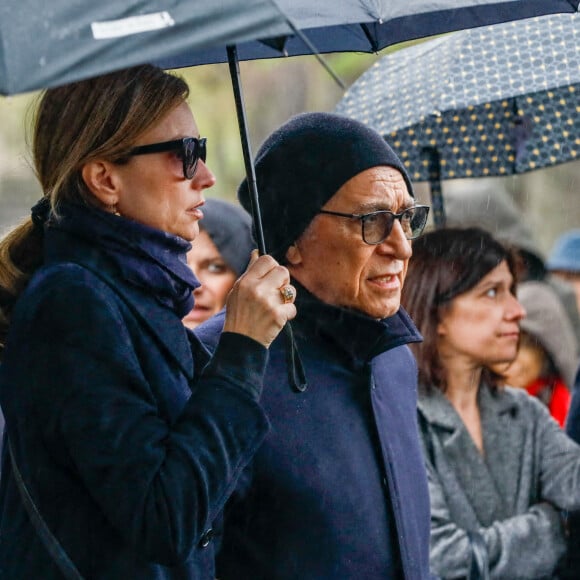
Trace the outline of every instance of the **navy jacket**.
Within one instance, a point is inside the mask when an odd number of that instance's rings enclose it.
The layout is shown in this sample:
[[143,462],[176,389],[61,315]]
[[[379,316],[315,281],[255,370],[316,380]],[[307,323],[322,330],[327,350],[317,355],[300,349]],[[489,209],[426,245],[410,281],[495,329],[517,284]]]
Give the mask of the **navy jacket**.
[[[569,514],[568,519],[569,536],[567,553],[561,564],[559,573],[562,580],[577,580],[580,569],[580,511]],[[566,422],[566,432],[573,440],[580,444],[580,369],[579,367],[576,377],[573,389],[573,394],[569,411]]]
[[[0,371],[0,401],[5,415],[8,435],[23,478],[46,523],[86,579],[175,579],[214,578],[210,525],[223,506],[238,477],[267,432],[268,422],[257,401],[268,353],[261,345],[241,335],[225,334],[207,371],[200,373],[209,356],[173,311],[157,302],[149,292],[123,282],[95,246],[60,231],[47,238],[46,264],[36,273],[15,309]],[[30,523],[14,481],[8,454],[4,451],[0,497],[0,579],[62,579]]]
[[[397,578],[417,580],[428,578],[429,524],[429,504],[426,474],[418,437],[416,418],[417,372],[413,356],[405,343],[421,340],[414,326],[404,311],[382,322],[322,303],[299,287],[297,303],[298,316],[292,323],[309,386],[304,393],[293,392],[287,380],[286,349],[282,334],[272,346],[261,401],[273,426],[226,508],[224,534],[217,564],[217,575],[220,580],[297,580],[365,580]],[[195,330],[210,348],[218,339],[222,321],[218,317]]]

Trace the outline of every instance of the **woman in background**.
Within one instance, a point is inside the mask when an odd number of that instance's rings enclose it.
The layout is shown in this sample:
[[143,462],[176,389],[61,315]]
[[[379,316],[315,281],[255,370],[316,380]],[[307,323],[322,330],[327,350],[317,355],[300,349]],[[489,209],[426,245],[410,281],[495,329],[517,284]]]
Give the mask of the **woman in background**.
[[[267,419],[258,402],[270,343],[295,312],[288,287],[288,271],[266,255],[256,260],[231,291],[227,307],[225,331],[212,359],[181,322],[193,305],[193,290],[199,284],[184,259],[198,233],[205,191],[216,182],[206,163],[206,148],[186,100],[189,89],[183,80],[152,66],[142,66],[46,91],[38,103],[33,136],[33,157],[44,197],[32,210],[32,216],[0,242],[0,403],[5,414],[7,435],[0,486],[0,576],[5,579],[81,577],[116,579],[214,579],[212,524],[267,431]],[[38,512],[49,532],[49,539],[39,531],[42,526],[30,514]],[[23,503],[28,494],[36,507]]]
[[431,536],[430,559],[432,571],[443,579],[467,578],[475,551],[493,578],[530,578],[551,577],[566,547],[564,522],[560,510],[580,508],[580,447],[570,440],[551,417],[544,405],[521,389],[500,388],[500,376],[489,370],[491,366],[512,361],[517,353],[520,321],[526,313],[515,297],[515,265],[511,254],[489,234],[477,228],[432,231],[414,242],[413,253],[403,291],[402,303],[423,335],[425,342],[411,345],[418,361],[420,390],[418,415],[428,474],[431,505]]
[[199,225],[200,229],[199,234],[192,245],[192,249],[187,254],[187,261],[201,285],[194,292],[195,303],[193,308],[183,320],[184,324],[189,328],[194,328],[221,310],[225,306],[227,297],[235,282],[245,271],[255,245],[252,238],[251,225],[251,217],[242,207],[214,198],[206,201],[203,207],[203,217]]
[[505,377],[505,383],[510,386],[526,389],[528,393],[540,399],[548,408],[552,416],[563,428],[570,404],[571,392],[579,361],[575,351],[575,337],[568,317],[558,296],[550,285],[542,281],[528,281],[518,285],[517,296],[526,311],[526,317],[522,320],[520,340],[516,358],[507,368],[498,371]]

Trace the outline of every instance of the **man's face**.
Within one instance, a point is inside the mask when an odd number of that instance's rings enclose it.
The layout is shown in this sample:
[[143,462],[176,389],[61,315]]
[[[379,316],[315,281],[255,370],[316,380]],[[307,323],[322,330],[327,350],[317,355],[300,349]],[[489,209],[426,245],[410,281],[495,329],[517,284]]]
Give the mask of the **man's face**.
[[[307,229],[287,253],[288,268],[292,276],[317,297],[327,303],[356,310],[376,319],[381,319],[395,314],[399,308],[401,291],[412,252],[410,242],[406,239],[400,223],[396,220],[390,235],[379,245],[367,245],[362,238],[360,220],[325,214],[317,214]],[[397,213],[414,204],[401,173],[392,167],[382,166],[366,170],[347,181],[323,207],[324,210],[356,214],[364,214],[380,210],[389,210]]]

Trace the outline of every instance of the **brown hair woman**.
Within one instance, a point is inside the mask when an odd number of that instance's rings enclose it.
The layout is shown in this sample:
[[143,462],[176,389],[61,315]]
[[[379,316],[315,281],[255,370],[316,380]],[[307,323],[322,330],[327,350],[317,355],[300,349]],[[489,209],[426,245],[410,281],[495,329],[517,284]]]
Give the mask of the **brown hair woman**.
[[188,88],[184,81],[155,67],[141,66],[44,92],[38,104],[32,146],[35,167],[44,195],[24,224],[14,229],[0,244],[0,340],[2,347],[0,400],[5,416],[9,447],[5,447],[0,488],[0,576],[7,578],[62,578],[63,561],[49,552],[24,505],[20,477],[60,551],[76,570],[71,577],[104,578],[213,578],[212,525],[240,473],[267,432],[267,421],[258,403],[269,344],[295,312],[294,303],[283,300],[279,289],[289,283],[288,271],[266,255],[254,261],[234,286],[227,305],[226,331],[212,360],[180,320],[193,306],[193,291],[199,284],[184,260],[203,215],[204,191],[216,182],[206,163],[206,146],[187,102]]
[[528,578],[551,577],[565,548],[565,533],[562,510],[580,508],[580,447],[565,435],[540,402],[520,389],[499,388],[500,378],[489,367],[515,359],[519,337],[519,323],[526,313],[515,297],[515,265],[511,253],[489,234],[477,228],[460,229],[450,228],[429,233],[415,242],[401,301],[424,336],[424,343],[412,345],[418,363],[420,388],[418,417],[428,472],[431,507],[431,536],[430,559],[432,571],[442,578],[464,578],[468,576],[474,550],[478,550],[492,578]]

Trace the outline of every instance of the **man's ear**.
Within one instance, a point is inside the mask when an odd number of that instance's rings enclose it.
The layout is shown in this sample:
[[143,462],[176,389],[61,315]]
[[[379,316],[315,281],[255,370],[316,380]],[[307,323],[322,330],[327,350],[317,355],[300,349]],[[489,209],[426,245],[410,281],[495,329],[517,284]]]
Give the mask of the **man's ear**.
[[119,201],[119,183],[114,166],[110,162],[97,160],[86,163],[83,167],[81,172],[83,180],[88,188],[99,201],[106,207],[116,207]]
[[296,243],[293,243],[288,249],[286,253],[286,259],[289,265],[293,266],[297,266],[302,263],[302,259],[300,251]]

